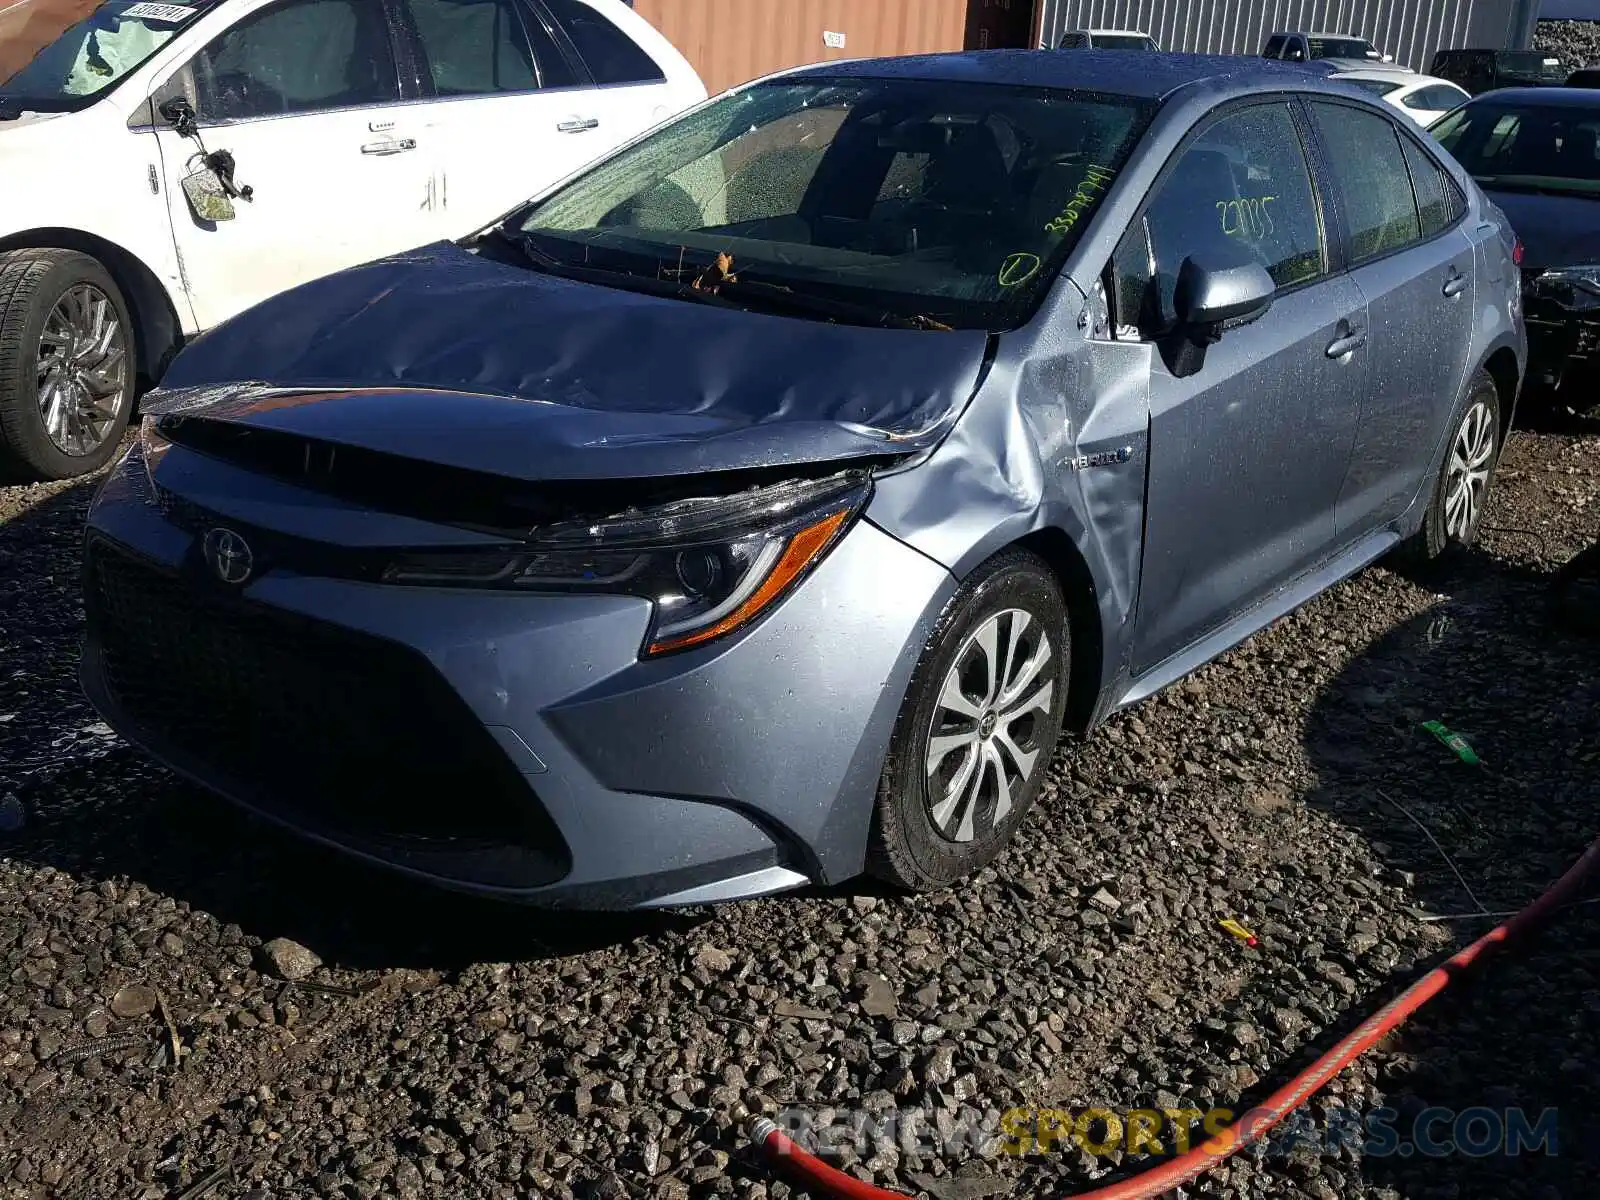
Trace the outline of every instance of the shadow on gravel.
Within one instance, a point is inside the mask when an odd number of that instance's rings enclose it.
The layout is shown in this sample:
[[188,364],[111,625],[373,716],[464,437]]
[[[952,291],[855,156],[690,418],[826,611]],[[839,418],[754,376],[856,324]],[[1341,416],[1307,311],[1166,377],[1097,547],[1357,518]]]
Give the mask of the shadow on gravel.
[[361,864],[292,837],[177,778],[128,745],[103,735],[76,679],[82,622],[79,576],[81,529],[94,482],[70,487],[0,525],[0,718],[0,799],[10,792],[22,802],[27,822],[19,832],[0,835],[0,855],[65,871],[84,881],[126,877],[261,938],[289,937],[317,951],[330,965],[354,969],[413,967],[452,971],[478,962],[507,962],[575,954],[699,923],[693,914],[560,914],[447,893]]
[[[1549,624],[1545,592],[1550,578],[1479,554],[1425,583],[1447,597],[1433,611],[1374,643],[1319,697],[1308,722],[1305,745],[1321,781],[1309,800],[1361,834],[1389,868],[1414,876],[1415,906],[1435,916],[1518,910],[1543,892],[1600,833],[1600,642],[1562,634]],[[1524,1110],[1531,1125],[1550,1107],[1559,1110],[1556,1154],[1423,1156],[1413,1152],[1366,1160],[1365,1178],[1409,1197],[1563,1197],[1591,1194],[1600,1162],[1600,905],[1570,908],[1541,934],[1458,981],[1392,1039],[1380,1084],[1404,1142],[1416,1115],[1428,1108]],[[1419,725],[1432,719],[1466,736],[1483,763],[1469,766]],[[1460,948],[1498,922],[1479,916],[1446,921]],[[1425,826],[1465,879],[1465,887],[1419,826]],[[1430,1132],[1448,1141],[1453,1122],[1443,1118]],[[1375,996],[1360,1005],[1363,1015],[1387,996]]]

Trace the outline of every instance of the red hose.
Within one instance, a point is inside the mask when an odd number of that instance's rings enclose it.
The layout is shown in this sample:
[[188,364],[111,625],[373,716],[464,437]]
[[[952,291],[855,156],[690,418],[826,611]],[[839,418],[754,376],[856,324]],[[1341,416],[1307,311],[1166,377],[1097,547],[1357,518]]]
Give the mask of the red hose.
[[[1489,950],[1523,932],[1572,897],[1590,873],[1600,867],[1600,842],[1598,838],[1566,873],[1541,897],[1408,987],[1298,1075],[1235,1123],[1185,1154],[1133,1178],[1077,1195],[1076,1200],[1152,1200],[1201,1176],[1235,1154],[1257,1142],[1338,1073],[1445,988],[1453,978]],[[760,1154],[815,1194],[847,1200],[910,1200],[907,1194],[882,1189],[845,1174],[803,1150],[765,1117],[751,1121],[746,1131]]]

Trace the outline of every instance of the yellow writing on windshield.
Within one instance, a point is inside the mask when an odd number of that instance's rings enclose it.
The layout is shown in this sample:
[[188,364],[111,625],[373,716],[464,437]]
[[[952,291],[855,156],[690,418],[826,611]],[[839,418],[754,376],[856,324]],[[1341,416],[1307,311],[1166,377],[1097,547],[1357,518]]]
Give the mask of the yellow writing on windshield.
[[1045,225],[1046,233],[1060,234],[1072,229],[1085,211],[1094,205],[1115,176],[1115,172],[1108,168],[1091,164],[1084,179],[1058,215]]
[[1230,201],[1218,201],[1216,205],[1223,233],[1229,236],[1237,236],[1252,240],[1258,240],[1275,232],[1275,225],[1270,206],[1279,199],[1275,196],[1264,196],[1257,198],[1242,198]]

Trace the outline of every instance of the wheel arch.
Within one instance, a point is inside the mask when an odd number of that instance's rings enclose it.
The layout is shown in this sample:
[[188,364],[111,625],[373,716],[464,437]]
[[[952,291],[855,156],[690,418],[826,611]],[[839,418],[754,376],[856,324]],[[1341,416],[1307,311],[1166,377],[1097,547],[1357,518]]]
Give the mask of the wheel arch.
[[1495,382],[1499,400],[1501,445],[1503,445],[1512,425],[1523,374],[1523,367],[1513,346],[1502,344],[1492,351],[1484,361],[1483,368]]
[[183,341],[182,324],[173,298],[159,278],[138,256],[108,239],[76,229],[61,227],[42,227],[0,237],[0,252],[28,249],[60,249],[74,251],[93,257],[103,265],[122,293],[133,320],[140,379],[152,384],[157,382]]
[[1071,646],[1070,672],[1065,727],[1075,733],[1087,732],[1092,723],[1102,687],[1105,647],[1096,582],[1084,556],[1068,532],[1056,527],[1045,527],[1025,535],[1006,548],[1022,548],[1034,553],[1049,566],[1059,585],[1068,611]]

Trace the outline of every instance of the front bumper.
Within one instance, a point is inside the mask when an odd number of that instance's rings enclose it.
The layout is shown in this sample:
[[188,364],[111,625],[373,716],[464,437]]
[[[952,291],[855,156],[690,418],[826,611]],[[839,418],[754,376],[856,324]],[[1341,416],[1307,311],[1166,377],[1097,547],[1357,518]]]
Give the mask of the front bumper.
[[174,447],[150,473],[137,446],[110,477],[91,509],[85,563],[87,630],[81,677],[87,694],[112,726],[170,766],[253,811],[314,839],[444,886],[554,905],[605,908],[708,902],[846,878],[861,870],[875,791],[891,731],[916,658],[955,581],[943,569],[865,521],[859,522],[796,591],[752,628],[705,648],[647,662],[637,658],[650,610],[646,600],[377,585],[265,564],[239,589],[209,577],[197,549],[206,526],[226,526],[259,544],[314,528],[346,547],[381,544],[405,521],[339,504]]

